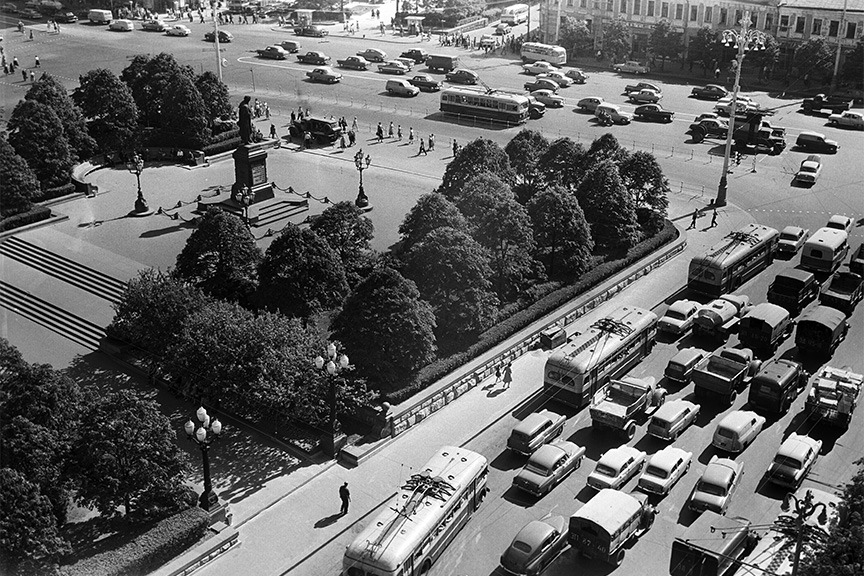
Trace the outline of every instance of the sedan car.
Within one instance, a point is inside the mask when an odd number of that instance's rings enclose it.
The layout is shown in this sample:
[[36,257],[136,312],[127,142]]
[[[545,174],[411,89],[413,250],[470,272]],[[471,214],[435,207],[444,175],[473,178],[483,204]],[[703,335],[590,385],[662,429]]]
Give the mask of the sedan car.
[[720,119],[715,119],[707,118],[692,124],[691,123],[689,131],[695,134],[698,132],[704,137],[726,137],[728,130],[728,122]]
[[[760,108],[759,104],[752,100],[748,97],[739,95],[736,100],[736,113],[738,114],[754,112]],[[726,97],[718,100],[714,110],[728,117],[731,113],[732,101],[731,97]]]
[[816,440],[804,435],[800,435],[793,432],[781,445],[771,464],[768,469],[767,478],[770,482],[793,490],[797,489],[816,461],[823,445],[822,440]]
[[613,64],[613,70],[620,73],[646,74],[651,71],[648,65],[644,65],[636,61],[625,61],[627,62]]
[[594,471],[589,474],[587,481],[588,485],[598,490],[605,488],[619,489],[640,471],[645,463],[646,453],[635,448],[626,445],[608,450],[598,461]]
[[513,478],[513,485],[518,488],[538,497],[542,496],[548,493],[569,474],[574,470],[580,467],[585,454],[585,448],[564,440],[558,440],[552,443],[544,445],[531,455],[523,469]]
[[589,97],[581,99],[577,102],[577,107],[583,111],[589,112],[593,113],[597,107],[605,102],[603,98],[597,97]]
[[643,491],[654,494],[666,495],[680,478],[690,469],[693,453],[672,446],[668,446],[652,455],[640,477],[637,486]]
[[408,81],[413,85],[417,87],[422,91],[438,91],[443,87],[442,83],[428,74],[417,74]]
[[[682,399],[677,399],[666,402],[656,410],[652,416],[648,426],[648,434],[657,438],[673,441],[695,421],[701,409],[701,405]],[[699,350],[700,355],[705,355],[704,351]]]
[[26,8],[19,11],[18,15],[23,18],[33,20],[39,20],[43,18],[42,14],[38,11],[34,9],[30,8]]
[[662,331],[677,335],[685,334],[692,327],[697,312],[701,306],[698,302],[685,299],[674,302],[667,310],[664,316],[659,320],[657,328]]
[[643,89],[628,94],[628,101],[635,103],[655,103],[662,99],[662,94],[650,89]]
[[553,516],[540,520],[535,520],[529,523],[519,531],[508,548],[501,557],[500,564],[506,573],[522,576],[537,575],[558,556],[567,544],[569,519],[559,516]]
[[791,255],[795,255],[802,247],[804,243],[809,237],[809,229],[805,229],[797,226],[786,226],[782,231],[779,237],[777,250],[782,253]]
[[821,156],[813,154],[806,157],[802,162],[794,178],[797,182],[809,184],[814,184],[821,173],[822,167]]
[[697,98],[718,100],[727,96],[728,94],[728,90],[720,85],[710,84],[703,87],[694,87],[691,92],[691,96]]
[[371,48],[367,49],[362,51],[357,52],[356,55],[362,57],[371,62],[375,62],[382,63],[387,60],[387,53],[379,49]]
[[175,24],[169,28],[165,33],[169,36],[188,36],[191,34],[191,30],[187,26],[180,24]]
[[403,75],[409,72],[410,70],[405,64],[397,60],[392,60],[379,65],[378,69],[380,73],[390,74],[394,74]]
[[830,125],[831,124],[837,126],[847,127],[859,129],[864,129],[864,116],[861,112],[849,111],[838,114],[831,114],[828,119]]
[[156,19],[153,19],[142,22],[142,29],[146,31],[164,32],[167,30],[167,26],[160,20]]
[[479,80],[479,75],[474,71],[466,69],[455,69],[445,75],[445,79],[450,82],[464,84],[477,84]]
[[306,72],[306,76],[313,82],[332,83],[336,83],[340,81],[342,77],[341,73],[334,71],[330,66],[322,66]]
[[699,513],[705,510],[711,510],[719,514],[725,514],[736,490],[740,484],[744,471],[744,463],[725,458],[720,458],[715,455],[711,459],[702,476],[695,486],[690,498],[688,506],[691,511]]
[[545,61],[538,61],[531,63],[522,65],[523,71],[529,74],[535,75],[544,74],[557,71],[557,68],[553,65]]
[[368,69],[369,63],[366,59],[360,56],[349,56],[345,58],[337,60],[337,65],[342,68],[346,68],[364,71]]
[[510,33],[511,29],[510,25],[502,22],[497,25],[494,33],[497,35],[506,35]]
[[547,89],[541,89],[530,92],[538,101],[551,108],[560,108],[564,106],[564,98]]
[[835,214],[831,216],[825,226],[825,227],[845,231],[847,235],[851,233],[854,223],[853,219],[847,216]]
[[402,58],[409,58],[413,60],[416,64],[421,64],[425,62],[428,57],[428,53],[423,50],[419,49],[411,49],[401,53],[400,56]]
[[551,91],[553,93],[557,93],[559,89],[559,85],[555,81],[538,77],[524,84],[524,89],[527,91],[532,92],[543,89]]
[[589,76],[580,69],[570,69],[564,74],[568,77],[572,79],[575,83],[580,84],[584,84]]
[[52,19],[60,23],[74,23],[78,21],[78,17],[73,12],[67,11],[65,12],[61,12],[55,13]]
[[131,20],[125,19],[118,19],[113,21],[108,25],[109,30],[114,31],[130,32],[134,30],[134,24]]
[[288,52],[280,46],[276,45],[271,45],[262,50],[257,50],[258,56],[262,58],[270,59],[285,60],[288,56]]
[[327,64],[331,59],[331,57],[319,51],[310,51],[305,54],[299,55],[297,57],[299,63],[310,64],[322,66]]
[[672,122],[674,117],[674,112],[663,108],[661,105],[654,103],[652,104],[645,104],[637,107],[634,112],[634,116],[637,118],[649,121],[662,122]]
[[399,61],[400,62],[406,66],[409,72],[412,70],[415,64],[414,60],[410,58],[404,57],[400,57],[395,59],[395,61]]
[[[223,30],[219,30],[219,43],[228,43],[232,42],[234,38],[231,33]],[[212,31],[208,31],[204,36],[205,41],[211,42],[215,42],[216,34]]]
[[572,79],[560,71],[556,70],[538,75],[538,79],[547,79],[556,82],[560,87],[564,88],[568,87],[573,84],[573,79]]

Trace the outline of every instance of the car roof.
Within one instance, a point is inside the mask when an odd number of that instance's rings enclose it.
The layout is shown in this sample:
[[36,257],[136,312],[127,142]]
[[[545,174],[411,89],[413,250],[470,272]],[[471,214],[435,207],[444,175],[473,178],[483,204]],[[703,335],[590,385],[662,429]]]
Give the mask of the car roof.
[[649,465],[656,466],[665,469],[670,469],[679,459],[686,460],[692,457],[692,453],[673,446],[668,446],[652,455],[649,461]]
[[804,161],[807,162],[821,162],[821,156],[816,154],[812,154],[807,156]]
[[609,534],[613,534],[642,507],[643,494],[629,494],[615,489],[603,488],[592,499],[578,510],[572,517],[577,517],[591,522],[599,526]]
[[805,281],[814,276],[814,273],[796,267],[783,270],[777,274],[777,278],[783,277],[797,280],[801,281]]
[[565,526],[565,520],[560,516],[553,516],[542,520],[533,520],[523,527],[517,534],[513,541],[525,542],[535,548],[541,544],[545,538],[549,536],[556,527],[563,530]]
[[786,227],[780,232],[783,233],[796,235],[800,235],[804,230],[803,228],[796,226],[791,225]]
[[653,417],[663,420],[669,421],[680,413],[689,408],[689,409],[694,410],[699,407],[697,404],[683,399],[679,399],[666,402],[655,411]]
[[832,330],[846,320],[845,314],[841,311],[831,307],[819,305],[806,313],[799,321],[799,326],[801,322],[810,321],[831,327]]
[[777,456],[784,456],[794,458],[800,460],[804,459],[808,450],[812,448],[815,452],[818,448],[818,441],[804,435],[800,435],[793,432],[780,446],[777,452]]
[[636,458],[645,454],[633,447],[629,446],[619,446],[621,447],[612,448],[602,455],[598,463],[610,466],[615,468],[619,468],[631,457]]
[[728,486],[733,475],[739,469],[739,465],[733,460],[725,458],[718,458],[709,463],[704,472],[701,478],[702,481],[721,486]]
[[562,454],[565,454],[565,450],[560,444],[554,443],[556,444],[545,444],[529,457],[529,462],[536,463],[548,469],[552,467]]
[[726,415],[719,423],[717,427],[735,428],[756,418],[756,419],[760,418],[755,412],[746,410],[735,410]]
[[777,324],[790,317],[789,312],[784,308],[775,304],[765,302],[755,305],[745,316],[745,318],[757,319],[773,325]]
[[848,217],[843,215],[838,215],[834,214],[829,218],[828,223],[834,223],[839,224],[845,227],[852,219]]
[[558,418],[558,415],[547,410],[542,410],[539,412],[530,414],[514,427],[514,431],[530,434],[532,433],[544,423],[548,420],[555,422]]
[[670,305],[669,310],[673,310],[681,312],[684,312],[699,304],[695,302],[690,300],[683,299],[685,300],[679,300]]

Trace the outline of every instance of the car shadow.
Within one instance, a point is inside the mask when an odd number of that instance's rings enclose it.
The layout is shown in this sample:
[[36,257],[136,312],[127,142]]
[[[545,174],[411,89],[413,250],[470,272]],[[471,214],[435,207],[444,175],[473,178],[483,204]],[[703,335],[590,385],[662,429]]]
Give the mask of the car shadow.
[[495,469],[503,471],[509,471],[523,466],[527,460],[527,457],[505,448],[490,464],[490,466]]
[[626,438],[610,430],[596,431],[589,425],[576,431],[566,439],[586,449],[586,458],[597,461],[608,449],[626,444]]
[[591,487],[586,484],[575,494],[574,499],[579,501],[583,503],[587,503],[593,496],[597,494],[597,490]]
[[718,450],[711,444],[710,444],[704,448],[697,458],[697,461],[704,465],[709,464],[712,457],[719,454]]
[[692,511],[688,508],[685,501],[685,503],[679,511],[677,522],[680,526],[689,527],[700,515]]
[[512,485],[503,493],[502,497],[507,501],[515,505],[526,509],[537,503],[538,499],[532,495],[528,494]]

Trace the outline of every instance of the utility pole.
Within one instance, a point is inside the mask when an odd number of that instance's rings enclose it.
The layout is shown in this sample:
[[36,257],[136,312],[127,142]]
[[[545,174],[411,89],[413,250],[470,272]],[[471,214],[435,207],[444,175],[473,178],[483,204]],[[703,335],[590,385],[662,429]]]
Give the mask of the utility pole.
[[829,90],[829,95],[833,95],[836,88],[842,51],[843,35],[843,25],[845,21],[847,9],[848,0],[844,0],[844,4],[837,36],[838,36],[834,68]]

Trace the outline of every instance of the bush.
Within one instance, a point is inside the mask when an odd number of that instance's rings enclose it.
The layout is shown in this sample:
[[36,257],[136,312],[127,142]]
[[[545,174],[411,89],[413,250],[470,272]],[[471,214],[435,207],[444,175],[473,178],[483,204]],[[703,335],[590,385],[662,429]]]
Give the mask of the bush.
[[229,139],[204,146],[201,151],[207,156],[210,156],[231,150],[238,148],[241,144],[241,141],[239,137]]
[[387,393],[385,399],[393,404],[398,404],[432,384],[472,359],[479,356],[517,332],[578,296],[588,291],[599,283],[675,239],[679,233],[671,222],[666,221],[663,230],[657,235],[638,244],[629,250],[625,256],[618,260],[603,263],[593,267],[576,282],[551,293],[502,321],[479,336],[479,340],[465,350],[458,352],[424,367],[411,382],[401,389]]
[[128,543],[116,549],[101,553],[60,569],[62,576],[88,576],[96,573],[102,576],[122,576],[145,575],[166,563],[198,542],[206,533],[209,523],[209,517],[206,511],[197,507],[192,507],[156,523],[151,529],[143,533]]
[[76,192],[76,187],[74,182],[69,182],[63,185],[53,188],[49,188],[39,195],[37,200],[41,202],[69,195]]
[[17,214],[13,216],[0,220],[0,232],[13,229],[50,218],[52,214],[50,208],[42,206],[36,206],[27,212]]
[[231,122],[232,123],[224,123],[223,126],[228,126],[228,128],[224,130],[214,131],[213,136],[209,139],[208,146],[214,144],[226,141],[235,138],[239,138],[240,133],[238,128],[235,123]]

